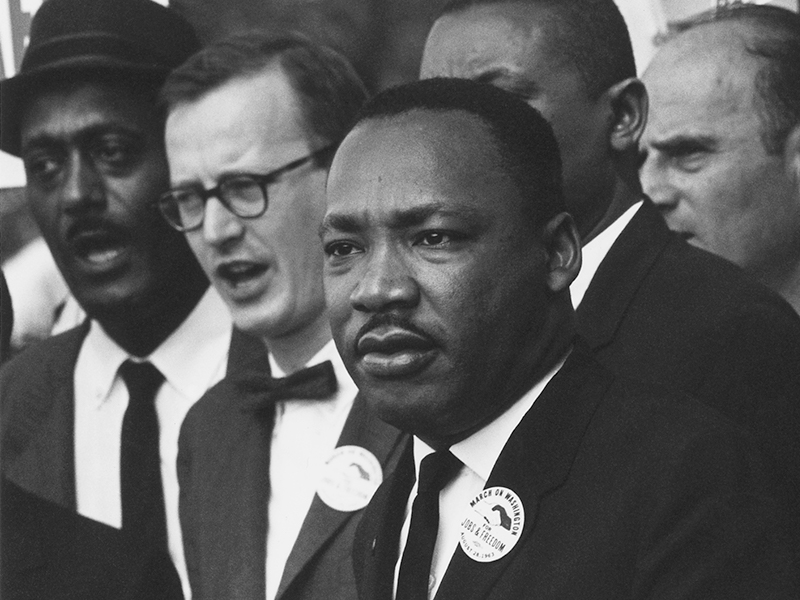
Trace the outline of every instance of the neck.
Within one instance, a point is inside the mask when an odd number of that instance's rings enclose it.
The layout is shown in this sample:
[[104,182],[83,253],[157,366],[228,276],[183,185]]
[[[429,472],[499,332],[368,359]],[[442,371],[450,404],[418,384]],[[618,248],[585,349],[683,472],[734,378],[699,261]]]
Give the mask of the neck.
[[118,307],[107,314],[92,315],[103,327],[106,332],[120,347],[133,356],[142,357],[148,356],[170,336],[184,321],[195,308],[208,287],[208,283],[198,281],[196,285],[184,289],[184,293],[178,298],[168,295],[158,301],[150,301],[134,306]]
[[288,375],[304,367],[332,338],[327,316],[323,311],[315,320],[301,328],[288,334],[277,337],[266,336],[262,338],[274,359],[283,371]]
[[519,400],[563,358],[574,343],[575,337],[574,313],[567,297],[550,307],[552,318],[545,319],[543,327],[534,334],[536,339],[529,349],[520,349],[516,366],[509,372],[504,373],[501,379],[495,378],[495,383],[491,387],[495,394],[496,410],[471,427],[448,436],[429,435],[421,431],[412,431],[417,437],[436,450],[446,449],[456,443],[465,439],[486,426],[507,411],[515,402]]
[[[623,165],[617,166],[611,200],[606,210],[596,223],[582,227],[580,233],[583,245],[588,243],[613,223],[633,205],[642,199],[642,190],[635,167]],[[631,159],[625,157],[620,157],[620,161],[624,163]]]

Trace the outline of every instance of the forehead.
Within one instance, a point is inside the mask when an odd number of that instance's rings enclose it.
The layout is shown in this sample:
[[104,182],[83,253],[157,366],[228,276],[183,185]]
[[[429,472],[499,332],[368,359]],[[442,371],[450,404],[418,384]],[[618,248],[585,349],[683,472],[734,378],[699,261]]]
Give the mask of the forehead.
[[732,24],[719,23],[698,28],[667,45],[657,54],[643,77],[650,96],[650,109],[648,129],[666,134],[668,130],[702,127],[718,127],[721,133],[735,135],[742,127],[759,127],[756,99],[755,79],[760,67],[759,60],[746,52],[743,39],[737,27]]
[[154,129],[158,123],[155,106],[143,93],[135,93],[129,85],[87,82],[89,83],[61,84],[39,90],[34,94],[21,114],[21,139],[23,150],[27,144],[40,138],[67,139],[89,129],[106,127],[139,130]]
[[520,203],[519,193],[511,179],[501,167],[500,157],[486,126],[476,117],[460,111],[451,112],[416,110],[402,115],[362,122],[343,142],[332,164],[328,187],[328,214],[343,213],[357,214],[369,219],[426,204],[484,214],[503,211]]
[[464,76],[479,78],[495,69],[539,77],[552,73],[561,76],[568,73],[576,74],[577,70],[563,50],[561,39],[563,27],[558,16],[553,10],[545,7],[510,2],[472,7],[445,15],[436,21],[429,35],[423,55],[422,76],[427,77],[439,75]]
[[[274,65],[252,75],[238,77],[206,93],[197,99],[179,104],[169,111],[165,134],[170,165],[179,177],[196,175],[195,171],[219,171],[239,167],[249,170],[280,166],[271,162],[285,159],[290,145],[296,145],[305,149],[309,144],[299,100],[287,77],[279,66]],[[269,154],[276,154],[274,161],[270,158]]]
[[254,74],[237,77],[205,93],[197,99],[179,104],[169,111],[168,126],[174,129],[180,126],[187,126],[205,133],[230,137],[236,137],[255,128],[269,137],[278,137],[297,134],[302,123],[299,99],[282,69],[274,64]]

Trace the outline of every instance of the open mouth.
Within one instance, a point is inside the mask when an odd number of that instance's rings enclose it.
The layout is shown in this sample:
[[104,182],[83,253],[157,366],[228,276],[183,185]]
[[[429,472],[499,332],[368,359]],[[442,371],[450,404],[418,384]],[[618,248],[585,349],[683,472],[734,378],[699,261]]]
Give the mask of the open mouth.
[[230,286],[235,288],[243,285],[259,277],[269,269],[268,265],[244,261],[233,261],[233,262],[222,264],[216,270],[218,277],[223,280]]
[[68,235],[69,242],[75,255],[84,262],[99,267],[108,266],[114,264],[125,254],[127,247],[127,239],[123,232],[108,226],[92,224],[78,224],[72,228]]

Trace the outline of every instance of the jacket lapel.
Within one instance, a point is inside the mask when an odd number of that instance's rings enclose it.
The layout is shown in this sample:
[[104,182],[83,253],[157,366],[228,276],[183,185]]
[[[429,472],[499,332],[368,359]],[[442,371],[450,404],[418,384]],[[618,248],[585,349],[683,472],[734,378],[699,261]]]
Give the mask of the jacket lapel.
[[658,212],[649,199],[645,198],[643,204],[612,246],[599,267],[576,313],[578,331],[592,349],[600,348],[612,340],[636,292],[666,246],[673,238]]
[[[315,496],[287,561],[276,598],[280,599],[305,568],[322,549],[359,511],[343,512],[332,509],[323,502],[317,494]],[[365,399],[359,394],[355,399],[336,446],[355,445],[365,448],[374,454],[383,468],[384,476],[393,469],[399,457],[398,449],[405,438],[397,429],[379,420],[368,408]]]
[[23,400],[24,410],[19,405],[16,422],[11,420],[17,430],[6,432],[9,439],[20,449],[19,454],[4,457],[5,473],[9,480],[28,492],[67,508],[75,509],[74,428],[74,368],[81,345],[88,331],[88,320],[83,325],[50,340],[49,351],[45,356],[46,363],[39,376],[26,380],[26,396]]
[[474,561],[458,546],[445,574],[435,600],[463,600],[488,598],[491,590],[504,571],[526,543],[533,543],[539,505],[542,499],[566,480],[587,428],[613,377],[594,362],[584,344],[579,341],[565,365],[547,386],[507,442],[486,484],[486,488],[498,486],[509,488],[520,497],[524,510],[524,526],[518,542],[508,554],[493,562],[481,563]]
[[265,592],[265,575],[270,443],[274,414],[255,414],[232,404],[241,396],[233,381],[237,375],[253,371],[269,374],[268,352],[262,341],[234,329],[225,379],[209,392],[223,397],[224,402],[217,404],[226,414],[219,417],[227,425],[218,430],[220,437],[219,444],[209,441],[210,447],[216,447],[227,460],[216,464],[218,474],[208,479],[215,489],[207,489],[206,497],[215,498],[220,504],[215,512],[226,520],[208,531],[213,537],[207,548],[212,549],[214,559],[209,568],[222,565],[217,592],[206,597],[226,596],[232,599],[264,598]]
[[393,592],[394,572],[398,558],[399,540],[409,495],[415,481],[415,471],[411,438],[407,438],[396,468],[379,489],[365,511],[355,537],[353,555],[358,595],[361,600],[392,600]]

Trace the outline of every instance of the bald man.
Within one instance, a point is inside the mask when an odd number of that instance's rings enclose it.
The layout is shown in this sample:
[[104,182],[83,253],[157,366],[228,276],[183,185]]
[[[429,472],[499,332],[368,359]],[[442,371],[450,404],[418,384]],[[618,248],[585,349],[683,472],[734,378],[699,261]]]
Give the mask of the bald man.
[[689,28],[662,47],[643,76],[651,98],[650,117],[641,143],[646,157],[641,173],[644,190],[661,211],[669,227],[692,244],[734,262],[780,294],[800,312],[800,112],[800,16],[788,10],[764,6],[735,6],[704,14],[689,24]]

